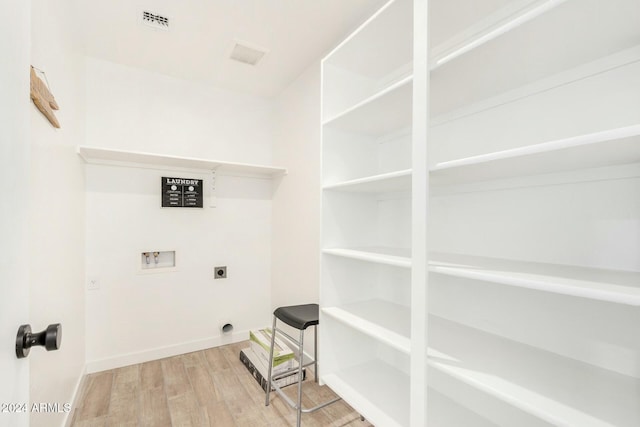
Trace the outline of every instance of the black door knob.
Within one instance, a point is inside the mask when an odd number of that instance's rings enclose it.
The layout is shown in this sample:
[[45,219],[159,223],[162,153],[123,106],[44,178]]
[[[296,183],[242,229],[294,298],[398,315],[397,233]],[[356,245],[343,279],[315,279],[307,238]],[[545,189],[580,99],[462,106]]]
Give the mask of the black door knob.
[[50,324],[45,330],[38,333],[32,333],[31,326],[29,325],[21,325],[19,328],[16,340],[16,354],[18,358],[24,358],[28,356],[30,351],[30,348],[34,346],[44,346],[47,351],[59,350],[61,343],[61,324]]

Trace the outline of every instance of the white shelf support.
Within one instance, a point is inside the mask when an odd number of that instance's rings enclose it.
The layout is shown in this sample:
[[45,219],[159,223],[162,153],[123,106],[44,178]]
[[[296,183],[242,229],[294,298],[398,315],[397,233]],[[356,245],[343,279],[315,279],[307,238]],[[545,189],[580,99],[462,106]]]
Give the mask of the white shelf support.
[[212,208],[216,208],[217,206],[217,184],[216,180],[217,176],[217,168],[214,168],[211,173],[210,195],[209,200],[209,207]]

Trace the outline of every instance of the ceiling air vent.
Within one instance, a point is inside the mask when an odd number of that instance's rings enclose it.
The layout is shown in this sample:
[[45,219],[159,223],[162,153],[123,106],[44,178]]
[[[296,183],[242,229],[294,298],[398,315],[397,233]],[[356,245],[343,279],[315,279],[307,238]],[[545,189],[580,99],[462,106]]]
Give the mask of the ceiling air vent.
[[243,42],[235,41],[234,46],[231,52],[230,58],[237,61],[247,64],[252,65],[256,65],[266,54],[268,50],[255,46],[253,46]]
[[147,11],[142,11],[142,23],[146,25],[154,28],[163,30],[168,31],[169,29],[169,18],[165,16],[160,15]]

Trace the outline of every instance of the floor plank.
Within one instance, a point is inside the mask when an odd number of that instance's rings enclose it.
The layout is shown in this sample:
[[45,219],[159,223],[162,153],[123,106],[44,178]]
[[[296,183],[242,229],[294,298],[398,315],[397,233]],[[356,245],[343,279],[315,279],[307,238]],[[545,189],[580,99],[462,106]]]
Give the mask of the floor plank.
[[101,416],[103,417],[94,418],[87,420],[82,421],[78,421],[73,424],[74,427],[107,427],[107,416]]
[[196,366],[202,366],[206,364],[206,361],[204,357],[204,352],[200,351],[190,353],[179,356],[182,361],[185,368]]
[[110,421],[121,420],[127,420],[130,424],[135,425],[139,424],[139,419],[138,421],[140,402],[137,388],[135,391],[129,392],[112,393],[108,416]]
[[164,377],[162,369],[162,364],[160,360],[156,360],[158,361],[153,361],[144,363],[140,365],[140,373],[141,389],[144,390],[154,389],[160,387],[164,387]]
[[218,372],[231,369],[231,365],[227,360],[219,347],[215,348],[211,348],[204,351],[205,358],[212,373]]
[[120,394],[137,393],[139,389],[140,381],[140,365],[134,365],[117,369],[114,370],[113,387],[112,391],[113,397],[117,398]]
[[165,392],[163,387],[157,387],[144,390],[141,392],[140,405],[140,411],[139,418],[141,426],[150,427],[171,427],[171,421],[168,404]]
[[177,427],[208,427],[209,423],[208,416],[205,409],[200,406],[194,392],[190,391],[190,392],[183,393],[172,398],[168,399],[168,403],[172,426]]
[[187,374],[200,406],[205,407],[209,404],[215,402],[222,400],[221,392],[218,391],[209,372],[205,366],[191,366],[187,368]]
[[165,389],[168,399],[179,395],[191,391],[191,386],[181,356],[174,357],[162,360],[162,368],[164,376]]
[[82,421],[103,417],[107,415],[110,403],[113,380],[114,375],[112,370],[100,373],[91,375],[85,399],[79,409],[77,420]]
[[217,402],[213,402],[209,404],[205,407],[209,421],[209,427],[236,427],[236,424],[231,413],[229,409],[224,401],[219,401]]

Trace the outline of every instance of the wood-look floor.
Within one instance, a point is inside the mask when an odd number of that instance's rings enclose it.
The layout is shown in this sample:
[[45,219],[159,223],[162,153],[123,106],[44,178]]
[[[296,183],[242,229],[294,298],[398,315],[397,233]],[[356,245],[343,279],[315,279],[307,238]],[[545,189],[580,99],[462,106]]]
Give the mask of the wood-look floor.
[[[175,427],[294,426],[296,420],[295,413],[274,391],[269,408],[264,406],[264,392],[239,360],[239,351],[248,346],[248,342],[243,342],[89,375],[86,379],[72,418],[71,427],[127,427],[132,426]],[[360,416],[344,402],[340,401],[313,413],[303,415],[302,426],[332,427],[372,427],[368,422],[360,420]],[[331,390],[314,382],[312,373],[303,384],[303,407],[309,407],[321,403],[335,396]],[[296,385],[284,389],[289,396],[295,400]]]

